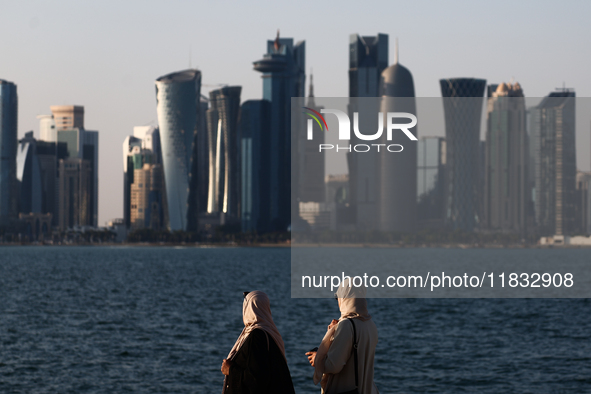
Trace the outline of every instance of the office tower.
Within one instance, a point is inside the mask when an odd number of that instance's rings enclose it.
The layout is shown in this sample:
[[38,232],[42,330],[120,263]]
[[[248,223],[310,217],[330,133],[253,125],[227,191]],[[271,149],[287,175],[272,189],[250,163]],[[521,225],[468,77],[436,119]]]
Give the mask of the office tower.
[[60,175],[59,180],[59,228],[64,231],[75,226],[94,226],[93,221],[93,215],[91,201],[92,168],[92,163],[88,160],[75,157],[74,158],[62,159],[59,162],[59,171]]
[[[382,72],[388,67],[388,34],[379,34],[375,36],[360,36],[356,34],[351,34],[349,42],[349,97],[378,97],[382,96],[381,87]],[[379,191],[378,154],[371,151],[363,154],[355,153],[347,153],[347,162],[349,170],[350,194],[350,212],[342,217],[349,217],[352,222],[356,224],[356,228],[363,231],[379,229],[380,225],[378,218],[378,198]],[[351,100],[348,108],[349,118],[353,119],[353,112],[373,114],[380,112],[379,101],[364,101],[361,108],[358,100]],[[365,142],[353,135],[350,142],[351,146]],[[364,124],[370,129],[377,128],[377,123],[365,120]]]
[[525,101],[522,89],[518,83],[512,84],[500,83],[488,98],[484,186],[484,206],[482,219],[485,228],[494,230],[519,233],[523,236],[526,234],[530,194],[528,188],[528,163],[529,159],[526,126],[526,116]]
[[25,214],[36,213],[51,214],[51,221],[54,226],[58,226],[58,168],[59,160],[68,158],[66,143],[51,142],[34,139],[32,131],[26,133],[24,138],[19,141],[17,156],[18,211]]
[[441,137],[421,137],[418,142],[417,147],[417,216],[418,226],[422,228],[442,228],[444,224],[444,201],[445,197],[444,190],[446,150],[446,146],[445,139]]
[[[383,231],[394,232],[413,232],[417,226],[417,141],[410,140],[406,134],[400,131],[392,132],[392,139],[387,141],[387,133],[383,133],[378,143],[389,144],[398,144],[404,147],[403,151],[396,153],[383,152],[377,154],[378,176],[378,187],[377,206],[379,229]],[[400,64],[396,55],[396,63],[382,72],[383,85],[381,89],[382,93],[381,108],[384,118],[384,126],[388,123],[386,114],[394,112],[416,114],[416,108],[413,77],[409,70]],[[416,126],[409,130],[414,136],[418,138],[418,128]],[[401,122],[408,122],[407,118]]]
[[57,130],[67,130],[77,128],[84,129],[84,106],[66,105],[59,105],[57,106],[50,106],[53,116],[55,126]]
[[[91,182],[87,184],[90,201],[89,204],[91,214],[90,225],[96,227],[98,224],[98,153],[98,131],[92,131],[81,128],[60,128],[58,123],[57,140],[67,144],[68,157],[72,159],[76,158],[83,159],[89,162],[91,173]],[[83,119],[80,118],[79,112],[83,111],[83,107],[75,106],[61,106],[59,107],[75,108],[78,114],[74,119],[77,121],[72,124],[83,124]],[[62,117],[64,122],[68,122],[69,117],[66,112]],[[52,106],[52,111],[57,106]],[[60,112],[55,113],[60,114]]]
[[0,228],[10,226],[17,217],[17,190],[16,175],[17,137],[18,107],[17,86],[13,83],[0,79]]
[[40,115],[36,117],[39,119],[40,127],[40,140],[50,142],[57,142],[57,129],[53,115]]
[[563,89],[551,93],[536,107],[530,111],[531,133],[531,143],[534,156],[535,198],[534,203],[536,224],[542,235],[571,235],[576,229],[575,221],[576,207],[576,161],[575,138],[575,91]]
[[382,73],[388,66],[388,35],[384,34],[379,34],[376,36],[360,36],[357,34],[351,34],[349,46],[349,97],[377,97],[381,96],[380,88]]
[[[300,148],[297,150],[300,152],[299,169],[299,202],[325,202],[325,156],[318,148],[319,144],[323,144],[325,140],[325,134],[320,128],[312,119],[307,119],[312,125],[314,136],[314,140],[309,140],[302,134],[299,140]],[[314,98],[313,75],[310,76],[309,94],[306,107],[320,112],[323,107],[316,105]]]
[[445,116],[446,152],[445,209],[445,216],[446,224],[451,228],[470,232],[475,229],[478,219],[479,191],[480,179],[479,175],[480,169],[479,159],[480,155],[480,125],[484,91],[486,86],[486,80],[482,79],[462,78],[440,80]]
[[577,209],[575,217],[577,222],[575,225],[576,231],[582,234],[591,234],[591,172],[587,172],[577,171],[576,180],[576,193]]
[[270,173],[271,152],[269,148],[271,130],[269,122],[270,117],[271,103],[266,100],[250,100],[243,103],[241,107],[240,123],[241,145],[241,220],[243,232],[255,231],[259,233],[264,233],[270,231],[270,220],[271,216],[270,201],[272,197]]
[[297,198],[292,198],[291,191],[292,177],[297,177],[297,164],[292,169],[292,159],[291,154],[292,146],[297,146],[297,136],[291,134],[291,97],[304,97],[305,83],[305,40],[294,45],[292,38],[279,38],[279,32],[276,39],[267,41],[267,52],[262,59],[254,62],[254,69],[262,73],[263,85],[263,99],[268,100],[271,106],[269,123],[271,129],[269,150],[271,155],[269,164],[270,168],[271,196],[270,203],[270,226],[273,231],[287,231],[291,221],[291,212],[298,212]]
[[[123,144],[124,184],[124,217],[123,221],[127,228],[142,228],[146,227],[157,229],[165,225],[165,202],[163,190],[163,179],[157,179],[158,176],[163,177],[161,164],[162,158],[159,128],[152,126],[135,126],[133,136],[126,137]],[[134,187],[145,193],[143,200],[147,206],[138,207],[132,200],[132,191]],[[149,185],[156,185],[152,191],[145,181],[135,176],[138,171],[150,180]],[[148,212],[144,211],[149,207],[157,207]],[[138,209],[140,209],[139,215],[142,219],[138,219]],[[135,222],[132,216],[135,215]],[[135,213],[131,211],[135,209]]]
[[160,230],[163,225],[163,216],[162,195],[163,189],[162,178],[162,166],[159,164],[152,164],[146,163],[140,168],[134,169],[134,181],[131,185],[130,190],[130,221],[132,229],[149,228],[156,230]]
[[197,134],[196,154],[197,176],[197,182],[198,204],[199,213],[207,212],[209,191],[209,173],[210,169],[209,162],[209,132],[207,124],[207,116],[206,116],[209,106],[209,98],[201,94],[200,102],[199,123]]
[[240,216],[240,170],[239,155],[240,137],[238,127],[238,120],[240,108],[240,100],[241,86],[228,86],[210,91],[210,107],[207,112],[209,152],[209,191],[207,213],[222,213],[231,220],[237,220]]
[[172,231],[178,230],[197,231],[198,199],[197,192],[198,180],[196,171],[192,171],[195,158],[197,129],[199,124],[201,76],[201,71],[190,69],[165,75],[156,80],[157,111],[162,151],[162,162],[164,173],[169,226]]
[[19,141],[19,145],[17,153],[17,173],[19,204],[18,213],[42,213],[42,191],[41,169],[36,150],[36,141],[33,136],[33,131],[26,133],[24,138]]

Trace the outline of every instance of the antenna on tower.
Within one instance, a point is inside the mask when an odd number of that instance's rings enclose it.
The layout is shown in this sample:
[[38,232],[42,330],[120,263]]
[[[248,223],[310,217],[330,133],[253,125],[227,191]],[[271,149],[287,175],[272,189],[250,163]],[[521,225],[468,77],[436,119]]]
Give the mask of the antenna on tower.
[[398,37],[396,37],[395,44],[395,64],[398,64],[399,60],[399,52]]

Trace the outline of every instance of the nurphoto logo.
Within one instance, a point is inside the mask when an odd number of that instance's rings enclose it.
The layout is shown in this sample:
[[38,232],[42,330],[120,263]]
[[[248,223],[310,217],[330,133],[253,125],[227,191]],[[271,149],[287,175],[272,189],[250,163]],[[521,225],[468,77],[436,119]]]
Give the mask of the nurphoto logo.
[[[338,123],[338,132],[339,140],[349,141],[351,138],[351,124],[349,116],[343,111],[334,109],[321,109],[320,112],[308,107],[302,107],[308,111],[303,113],[311,117],[307,122],[307,140],[313,140],[313,128],[314,120],[320,127],[322,132],[328,131],[328,126],[323,114],[333,114],[337,117]],[[394,130],[402,131],[411,141],[417,141],[417,138],[409,130],[417,125],[417,117],[411,113],[401,112],[388,112],[385,117],[386,119],[386,141],[392,141]],[[319,151],[328,150],[355,152],[364,153],[374,149],[380,152],[382,147],[385,151],[395,153],[403,151],[403,146],[400,144],[387,144],[383,143],[375,144],[359,144],[342,146],[324,143],[319,145]],[[364,141],[375,141],[381,138],[384,131],[384,113],[378,112],[378,130],[373,134],[362,134],[359,128],[359,116],[358,112],[353,112],[353,131],[357,139]],[[393,119],[399,119],[402,118],[409,119],[411,122],[403,123],[395,123]]]

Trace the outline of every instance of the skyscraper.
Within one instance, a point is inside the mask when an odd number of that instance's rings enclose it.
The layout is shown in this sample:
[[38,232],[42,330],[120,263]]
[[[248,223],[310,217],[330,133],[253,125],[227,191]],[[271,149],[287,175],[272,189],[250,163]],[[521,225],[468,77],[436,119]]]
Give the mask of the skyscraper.
[[237,220],[240,216],[239,208],[240,204],[240,154],[239,150],[240,144],[240,138],[238,124],[241,86],[227,86],[210,92],[210,107],[207,112],[210,169],[209,174],[209,194],[207,212],[212,213],[220,212],[232,219]]
[[272,195],[271,190],[270,169],[271,153],[269,149],[271,129],[269,123],[271,103],[266,100],[248,100],[242,104],[240,120],[241,142],[241,213],[242,232],[252,231],[262,233],[270,231],[270,202]]
[[[89,208],[91,213],[89,225],[96,227],[98,224],[98,139],[98,131],[85,130],[84,128],[58,128],[57,135],[58,143],[63,142],[67,144],[68,157],[71,159],[78,158],[88,161],[91,173],[91,183],[82,183],[89,188],[88,192],[89,196]],[[78,125],[83,124],[83,120],[78,119]],[[70,106],[68,107],[83,108],[76,106]]]
[[160,133],[169,225],[171,230],[181,230],[196,231],[198,217],[197,170],[193,178],[193,161],[195,160],[196,138],[199,123],[200,103],[201,71],[190,69],[165,75],[156,80],[157,111]]
[[489,229],[526,234],[528,214],[530,207],[530,194],[528,188],[528,144],[526,128],[526,118],[525,101],[521,87],[518,83],[512,85],[501,82],[488,100],[486,142],[483,224]]
[[19,141],[19,146],[17,154],[17,177],[19,193],[19,213],[41,213],[42,209],[43,189],[41,175],[41,168],[36,149],[36,141],[33,136],[33,131],[26,133],[24,138]]
[[50,108],[52,112],[55,126],[57,130],[67,130],[71,129],[76,128],[84,129],[84,106],[66,105],[59,105],[57,106],[51,106]]
[[[380,97],[382,73],[388,66],[388,35],[382,33],[375,36],[360,36],[356,34],[351,34],[349,42],[349,97]],[[351,219],[359,230],[377,230],[380,226],[378,219],[378,198],[379,191],[378,154],[372,151],[361,154],[353,152],[347,154],[347,162],[349,170],[350,194],[350,212],[345,216]],[[348,107],[349,118],[353,119],[353,112],[373,114],[380,111],[380,102],[364,101],[362,109],[359,105],[360,101],[351,100]],[[354,135],[350,142],[352,145],[364,143]],[[369,129],[375,127],[372,122],[364,121]]]
[[441,137],[421,137],[418,142],[417,149],[417,218],[419,227],[428,228],[443,228],[444,220],[444,181],[446,153],[445,145],[445,139]]
[[380,88],[382,73],[388,66],[388,35],[379,33],[377,36],[360,36],[357,34],[350,34],[349,53],[349,97],[377,97],[381,96]]
[[576,230],[576,160],[575,137],[575,91],[564,89],[549,94],[539,105],[530,111],[531,137],[532,150],[534,155],[535,197],[535,217],[537,226],[543,235],[569,235]]
[[305,40],[294,45],[292,38],[280,38],[278,33],[276,39],[267,41],[267,52],[262,59],[254,62],[254,69],[263,74],[263,99],[269,101],[271,106],[269,123],[272,131],[270,135],[270,179],[271,197],[269,202],[270,206],[270,226],[273,231],[287,231],[291,221],[291,212],[297,212],[298,207],[296,199],[291,196],[292,177],[298,177],[297,165],[292,168],[291,146],[297,146],[297,136],[291,134],[291,97],[305,97]]
[[36,117],[39,119],[40,127],[40,140],[50,142],[57,142],[57,129],[53,115],[40,115]]
[[[317,149],[319,144],[323,144],[325,139],[324,134],[315,123],[312,123],[315,139],[310,141],[302,134],[299,140],[299,146],[300,160],[298,161],[299,167],[299,202],[325,202],[325,155]],[[314,98],[313,77],[311,74],[308,97],[306,107],[314,109],[319,112],[324,108],[317,105]],[[312,118],[308,121],[312,122]]]
[[73,158],[61,159],[59,163],[59,171],[60,175],[59,182],[59,227],[63,230],[77,226],[94,226],[92,215],[91,196],[92,170],[90,161],[76,157]]
[[[147,227],[157,229],[165,225],[164,209],[165,203],[163,185],[163,178],[161,162],[161,149],[159,128],[152,126],[136,126],[133,135],[126,137],[123,144],[124,178],[124,222],[127,228],[142,228]],[[135,200],[140,199],[143,205],[138,204]],[[138,173],[140,178],[136,177]]]
[[[378,143],[389,144],[398,144],[404,147],[403,151],[394,154],[386,152],[378,154],[378,172],[379,176],[377,206],[379,227],[382,231],[411,232],[417,228],[417,142],[411,140],[402,132],[392,133],[392,139],[388,141],[384,132]],[[396,55],[396,63],[382,72],[382,94],[381,111],[384,115],[384,124],[387,124],[387,112],[404,112],[416,115],[416,108],[413,77],[409,70],[400,64]],[[418,138],[418,131],[416,126],[409,130],[414,136]]]
[[484,91],[486,86],[486,80],[482,79],[462,78],[440,80],[445,115],[446,135],[446,169],[445,192],[445,217],[447,225],[454,229],[459,229],[470,232],[474,230],[479,219],[478,207],[480,176],[479,177],[480,125]]
[[17,139],[18,107],[17,86],[13,83],[0,79],[0,227],[5,227],[10,225],[17,217],[17,194],[16,173]]

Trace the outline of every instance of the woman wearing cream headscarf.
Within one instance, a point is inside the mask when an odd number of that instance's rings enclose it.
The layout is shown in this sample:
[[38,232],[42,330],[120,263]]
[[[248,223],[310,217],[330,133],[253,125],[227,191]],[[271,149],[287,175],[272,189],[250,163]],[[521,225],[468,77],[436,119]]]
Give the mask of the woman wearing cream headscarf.
[[226,376],[222,393],[226,394],[251,393],[255,394],[278,393],[295,393],[286,360],[283,340],[273,321],[268,295],[261,291],[252,291],[245,294],[243,305],[243,321],[245,326],[229,354],[223,361],[221,371]]
[[[338,321],[333,319],[317,351],[307,353],[310,364],[315,367],[314,378],[314,384],[321,382],[322,394],[345,393],[356,389],[359,394],[375,394],[379,393],[373,381],[375,349],[378,341],[377,328],[367,310],[366,291],[365,287],[354,287],[346,280],[339,288],[336,295],[338,299],[341,316]],[[353,348],[353,336],[356,332],[358,364],[357,373],[358,382],[356,388],[355,379],[355,364]],[[351,325],[355,323],[355,331]]]

